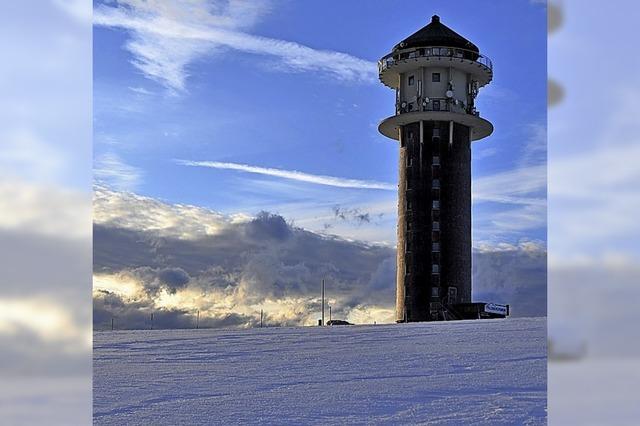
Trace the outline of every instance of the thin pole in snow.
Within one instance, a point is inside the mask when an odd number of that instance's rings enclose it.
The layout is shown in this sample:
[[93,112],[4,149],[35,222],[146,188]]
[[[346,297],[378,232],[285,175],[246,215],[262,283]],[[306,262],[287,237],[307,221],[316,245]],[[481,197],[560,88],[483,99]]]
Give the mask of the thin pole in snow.
[[323,326],[325,322],[324,320],[325,304],[325,283],[323,278],[322,283],[321,295],[322,305],[321,325],[322,326]]
[[153,329],[153,324],[154,314],[152,313],[151,312],[150,319],[151,326],[150,327],[152,331]]
[[261,309],[260,316],[260,328],[264,327],[263,326],[263,309]]
[[197,310],[196,328],[197,329],[199,329],[199,310]]
[[329,306],[329,322],[331,322],[332,318],[332,308],[330,304]]
[[115,330],[114,329],[114,319],[112,316],[111,321],[111,331]]

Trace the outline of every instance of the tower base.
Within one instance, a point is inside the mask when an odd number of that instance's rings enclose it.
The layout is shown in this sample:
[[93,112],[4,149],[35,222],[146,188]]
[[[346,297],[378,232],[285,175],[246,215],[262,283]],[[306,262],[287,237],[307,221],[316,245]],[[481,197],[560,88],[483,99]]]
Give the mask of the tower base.
[[[442,321],[463,320],[486,319],[497,319],[509,317],[510,312],[510,305],[505,305],[493,303],[476,302],[474,303],[457,303],[446,306],[440,304],[439,308],[431,311],[432,317],[429,321]],[[407,321],[397,320],[396,323],[413,322],[425,322],[423,321]]]

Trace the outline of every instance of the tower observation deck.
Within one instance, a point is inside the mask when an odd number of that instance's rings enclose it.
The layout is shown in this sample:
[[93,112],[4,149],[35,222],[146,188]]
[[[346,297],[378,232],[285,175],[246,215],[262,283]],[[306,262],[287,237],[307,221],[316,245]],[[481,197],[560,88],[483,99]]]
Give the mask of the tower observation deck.
[[454,305],[471,303],[471,142],[489,136],[493,130],[492,124],[481,117],[475,106],[475,100],[480,88],[490,83],[493,77],[493,67],[490,59],[480,53],[478,47],[440,22],[439,16],[433,16],[430,23],[395,46],[378,64],[380,81],[396,92],[395,114],[379,123],[379,131],[384,135],[400,142],[399,162],[396,301],[396,321],[401,322],[444,320],[453,315]]

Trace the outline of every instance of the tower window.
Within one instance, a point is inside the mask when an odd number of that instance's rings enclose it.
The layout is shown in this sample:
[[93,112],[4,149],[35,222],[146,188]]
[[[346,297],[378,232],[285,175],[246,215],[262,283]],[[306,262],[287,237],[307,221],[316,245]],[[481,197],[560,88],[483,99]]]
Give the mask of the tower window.
[[413,86],[414,84],[414,76],[412,75],[408,77],[408,84],[409,86]]
[[440,157],[438,156],[434,156],[433,159],[433,165],[436,166],[440,165]]
[[440,229],[440,223],[437,221],[433,222],[433,223],[432,227],[434,231],[439,231]]
[[439,297],[439,288],[437,287],[432,287],[432,297]]
[[432,267],[432,273],[439,273],[439,265],[435,264],[433,264]]
[[432,82],[440,82],[440,73],[432,73]]
[[432,205],[433,209],[439,209],[440,207],[440,202],[437,200],[433,200],[433,201]]
[[434,128],[433,130],[432,137],[440,137],[440,129],[438,128]]
[[438,100],[434,100],[432,104],[433,106],[433,110],[436,111],[440,111],[440,101]]
[[432,182],[432,188],[435,189],[441,188],[440,187],[440,180],[438,179],[433,179]]

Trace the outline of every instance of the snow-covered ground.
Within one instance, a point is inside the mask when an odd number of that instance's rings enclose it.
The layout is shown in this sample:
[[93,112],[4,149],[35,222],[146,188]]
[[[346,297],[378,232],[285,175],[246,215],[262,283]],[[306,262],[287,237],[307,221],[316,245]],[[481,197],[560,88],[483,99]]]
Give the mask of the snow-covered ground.
[[94,420],[96,424],[285,424],[400,424],[429,422],[435,424],[545,424],[547,415],[546,394],[546,318],[514,319],[421,324],[249,329],[245,330],[174,330],[95,332],[94,337]]

